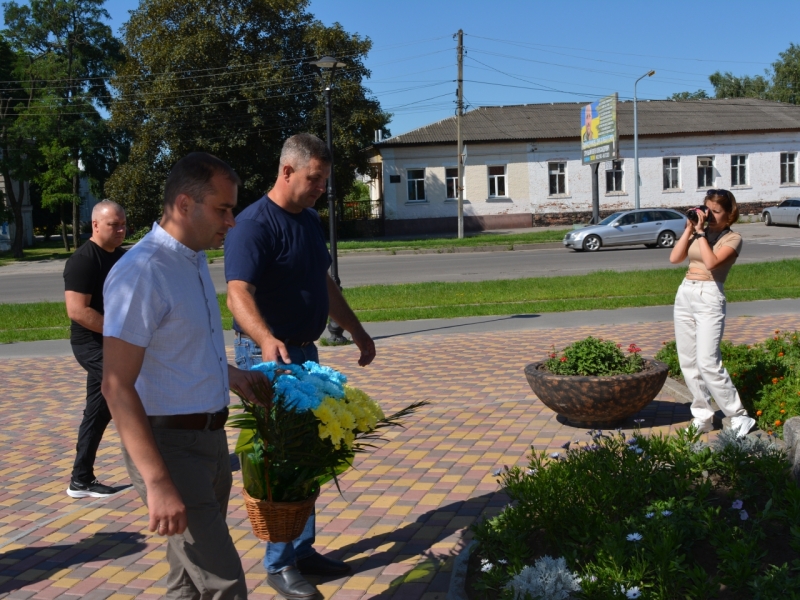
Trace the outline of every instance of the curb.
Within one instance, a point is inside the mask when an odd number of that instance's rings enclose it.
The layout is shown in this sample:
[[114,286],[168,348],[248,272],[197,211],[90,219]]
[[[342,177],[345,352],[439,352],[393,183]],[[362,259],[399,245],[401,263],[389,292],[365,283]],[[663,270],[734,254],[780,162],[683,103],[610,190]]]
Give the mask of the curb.
[[423,248],[411,249],[399,247],[395,249],[367,249],[363,250],[353,249],[343,249],[337,250],[339,256],[348,255],[371,256],[414,255],[433,254],[450,254],[484,252],[519,251],[542,249],[555,249],[563,247],[562,242],[543,242],[541,243],[518,243],[498,244],[482,246],[467,246],[461,247],[449,246],[434,248]]
[[467,597],[465,588],[468,562],[471,552],[476,545],[476,541],[472,540],[463,548],[455,558],[452,569],[450,583],[447,595],[445,600],[467,600]]

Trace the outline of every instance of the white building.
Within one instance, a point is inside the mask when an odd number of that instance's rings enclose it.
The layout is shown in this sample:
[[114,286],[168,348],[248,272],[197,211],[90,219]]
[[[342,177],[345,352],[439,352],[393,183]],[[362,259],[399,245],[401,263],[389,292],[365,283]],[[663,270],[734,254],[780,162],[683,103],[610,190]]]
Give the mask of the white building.
[[[800,196],[798,157],[800,153],[800,106],[744,98],[727,100],[675,101],[643,101],[638,103],[640,190],[641,207],[688,207],[699,204],[708,188],[727,188],[735,194],[743,214],[752,214],[789,196]],[[584,102],[478,108],[462,117],[462,130],[467,150],[464,187],[465,228],[474,230],[560,223],[586,222],[591,215],[592,184],[591,167],[580,164],[580,109]],[[371,150],[378,176],[372,181],[373,195],[383,201],[386,234],[411,233],[455,230],[457,209],[456,117],[450,118],[375,144]],[[599,165],[600,207],[602,214],[634,207],[633,110],[631,101],[618,103],[620,160]]]

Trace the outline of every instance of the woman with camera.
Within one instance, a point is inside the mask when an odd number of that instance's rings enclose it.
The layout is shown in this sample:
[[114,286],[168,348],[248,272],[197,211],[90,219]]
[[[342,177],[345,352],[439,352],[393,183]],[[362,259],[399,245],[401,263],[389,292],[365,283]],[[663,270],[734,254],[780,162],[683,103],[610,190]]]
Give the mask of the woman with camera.
[[742,247],[742,236],[730,230],[730,225],[738,220],[739,212],[734,195],[727,190],[707,190],[703,206],[688,211],[685,231],[672,249],[669,262],[677,264],[689,258],[689,268],[676,296],[674,310],[675,335],[680,365],[686,384],[693,398],[691,409],[694,427],[703,433],[713,430],[712,397],[724,414],[731,419],[731,428],[740,437],[746,435],[756,424],[755,420],[748,416],[729,374],[722,363],[720,349],[724,329],[726,309],[724,282]]

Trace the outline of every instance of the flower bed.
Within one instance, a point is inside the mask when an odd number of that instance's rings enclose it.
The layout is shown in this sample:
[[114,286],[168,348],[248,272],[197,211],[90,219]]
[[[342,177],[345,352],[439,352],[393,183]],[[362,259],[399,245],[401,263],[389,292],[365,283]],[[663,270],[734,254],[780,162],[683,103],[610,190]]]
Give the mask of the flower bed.
[[[763,342],[752,345],[734,345],[727,341],[722,342],[721,351],[723,363],[728,371],[747,411],[755,419],[762,430],[783,437],[783,424],[792,416],[800,416],[800,334],[796,331],[790,333],[776,330],[773,336]],[[669,365],[671,377],[682,378],[674,340],[665,343],[655,358]]]
[[800,577],[796,573],[800,551],[800,491],[789,477],[785,456],[764,438],[738,439],[724,431],[711,447],[700,442],[700,436],[684,432],[672,437],[645,437],[637,431],[628,439],[620,432],[592,431],[586,441],[566,443],[564,453],[534,453],[527,468],[506,468],[497,473],[511,503],[496,516],[477,523],[472,528],[477,545],[470,559],[468,594],[475,599],[563,600],[567,598],[598,599],[700,599],[717,597],[728,600],[793,598],[800,586]]

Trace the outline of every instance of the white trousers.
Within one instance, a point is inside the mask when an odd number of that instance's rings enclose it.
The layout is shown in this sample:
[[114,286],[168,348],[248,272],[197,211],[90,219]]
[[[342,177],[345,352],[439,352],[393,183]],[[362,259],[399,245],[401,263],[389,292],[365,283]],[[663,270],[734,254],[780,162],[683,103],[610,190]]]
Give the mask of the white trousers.
[[696,281],[685,279],[677,292],[674,308],[674,323],[678,357],[686,385],[693,397],[691,412],[696,420],[710,423],[714,414],[711,404],[711,398],[727,417],[742,416],[747,414],[729,374],[721,362],[720,343],[723,337],[726,309],[726,300],[722,285],[712,281]]

